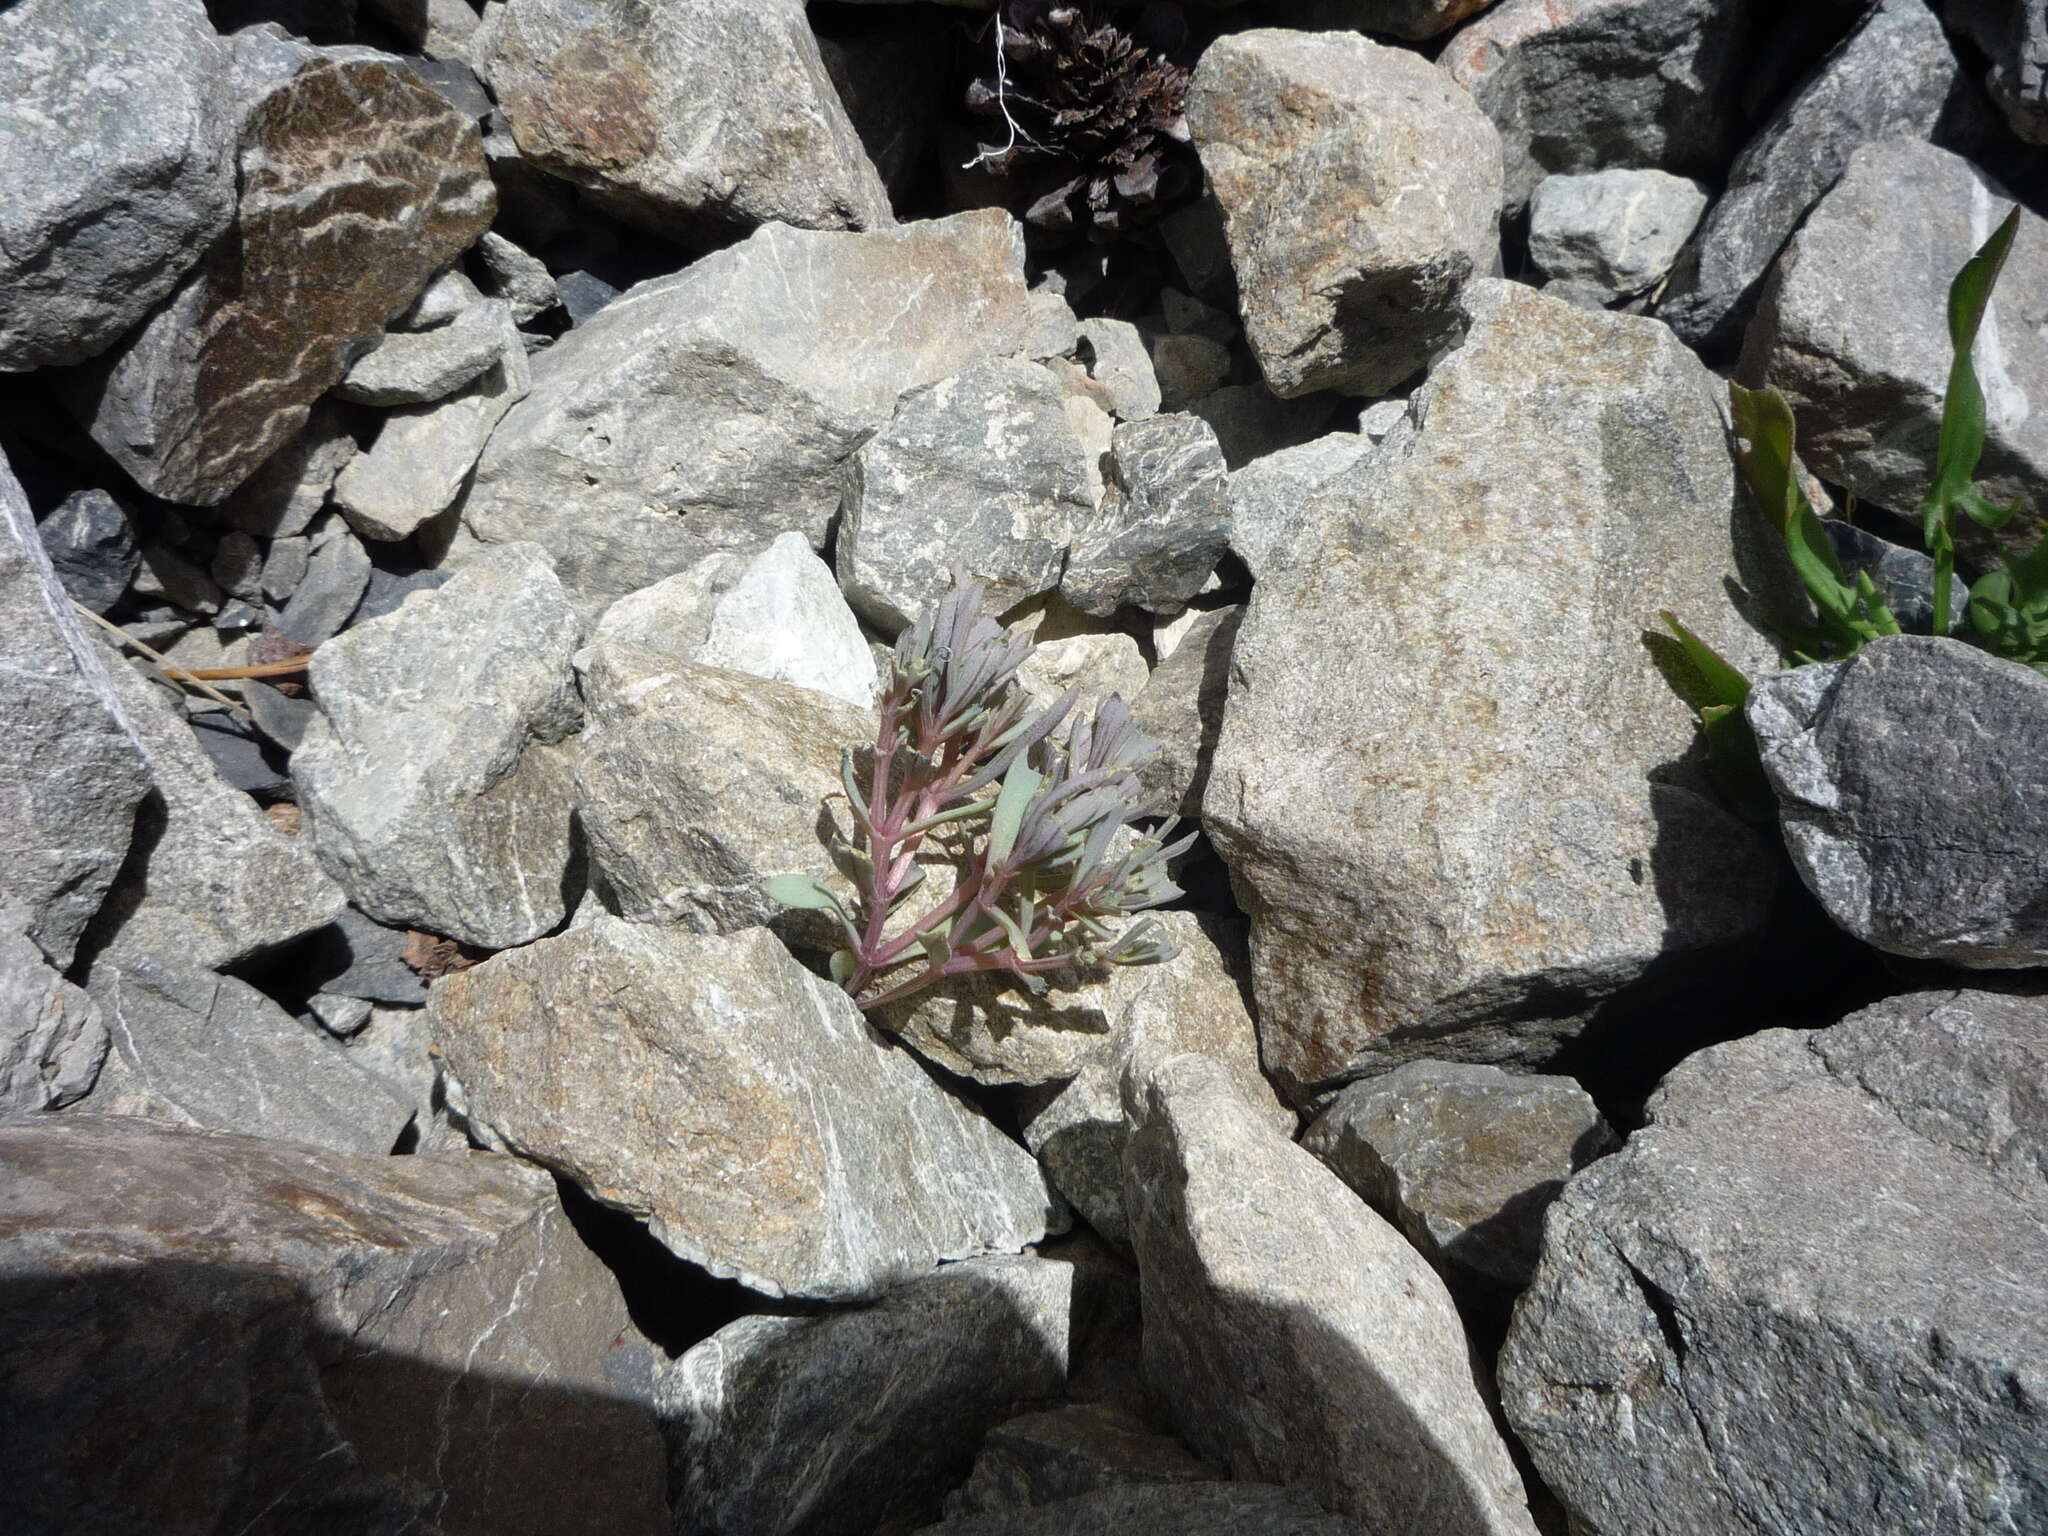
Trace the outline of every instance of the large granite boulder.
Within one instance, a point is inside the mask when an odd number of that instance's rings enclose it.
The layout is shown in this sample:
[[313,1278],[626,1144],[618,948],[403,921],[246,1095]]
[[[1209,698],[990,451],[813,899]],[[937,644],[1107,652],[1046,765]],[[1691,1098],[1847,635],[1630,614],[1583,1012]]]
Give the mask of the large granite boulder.
[[[1815,474],[1876,505],[1911,515],[1931,481],[1952,354],[1946,300],[1953,277],[2007,214],[2009,200],[1966,160],[1918,140],[1892,137],[1855,150],[1838,184],[1819,202],[1778,259],[1745,339],[1740,371],[1749,383],[1770,382],[1784,391],[1794,411],[1800,456]],[[2048,413],[2034,407],[2048,396],[2048,222],[2027,213],[1983,319],[1974,354],[1986,405],[1987,438],[1977,474],[1994,499],[2022,506],[2017,528],[2048,518]]]
[[1204,51],[1189,89],[1187,119],[1225,223],[1249,341],[1270,390],[1284,398],[1329,389],[1368,395],[1384,393],[1421,369],[1433,353],[1455,341],[1460,321],[1455,300],[1466,282],[1491,270],[1497,250],[1501,190],[1498,135],[1469,98],[1419,55],[1351,35],[1260,29],[1224,37]]
[[600,1201],[646,1219],[653,1234],[679,1256],[771,1295],[847,1300],[873,1296],[946,1260],[1020,1249],[1044,1236],[1055,1205],[1029,1155],[935,1082],[906,1054],[877,1039],[844,993],[801,968],[764,928],[715,937],[602,916],[444,979],[429,994],[441,1054],[462,1088],[469,1114],[513,1149],[570,1177]]
[[800,0],[513,0],[490,18],[471,45],[471,55],[509,121],[520,154],[528,163],[586,188],[601,207],[665,237],[712,245],[771,221],[809,229],[871,228],[892,223],[888,197],[833,86]]
[[1853,1529],[1882,1536],[2035,1529],[2048,1519],[2048,1338],[2036,1292],[2048,1255],[2043,1173],[2048,1166],[2048,1007],[2040,999],[1942,991],[1889,999],[1817,1034],[1774,1030],[1692,1056],[1666,1079],[1625,1149],[1575,1177],[1551,1212],[1536,1280],[1519,1305],[1500,1371],[1507,1415],[1577,1530],[1739,1536]]
[[49,560],[18,481],[0,456],[0,908],[18,913],[29,937],[55,965],[69,967],[82,934],[122,868],[138,807],[152,785],[146,758],[131,734],[107,667],[105,649],[88,636]]
[[1697,346],[1724,347],[1739,342],[1770,266],[1805,216],[1841,175],[1852,152],[1862,144],[1897,135],[1929,137],[1947,106],[1967,88],[1940,22],[1925,0],[1883,0],[1873,5],[1744,148],[1729,171],[1726,188],[1709,211],[1688,259],[1681,262],[1655,312],[1684,339]]
[[1609,166],[1653,167],[1680,174],[1715,173],[1731,146],[1746,60],[1743,42],[1758,8],[1754,0],[1504,0],[1453,35],[1436,61],[1499,128],[1504,153],[1507,203],[1522,206],[1545,172],[1595,170]]
[[0,1440],[0,1506],[10,1530],[447,1532],[449,1536],[563,1536],[666,1533],[661,1441],[648,1400],[649,1352],[632,1331],[615,1280],[572,1230],[547,1176],[502,1157],[362,1158],[281,1142],[87,1116],[0,1127],[0,1391],[9,1430]]
[[1776,853],[1723,806],[1697,765],[1695,721],[1641,637],[1669,608],[1750,673],[1776,666],[1776,647],[1732,606],[1727,582],[1749,580],[1752,605],[1779,576],[1735,479],[1717,381],[1660,323],[1576,309],[1517,285],[1487,280],[1470,294],[1471,333],[1416,396],[1410,420],[1375,454],[1324,487],[1307,513],[1319,561],[1283,567],[1256,587],[1235,646],[1226,714],[1202,813],[1253,923],[1253,974],[1266,1067],[1294,1092],[1418,1056],[1536,1065],[1639,983],[1707,973],[1761,932],[1776,879]]
[[2048,676],[1952,640],[1902,635],[1873,642],[1849,661],[1803,667],[1756,681],[1748,712],[1778,804],[1786,842],[1803,880],[1835,921],[1855,936],[1885,951],[1973,968],[2018,968],[2048,964],[2048,757]]
[[581,629],[543,551],[532,545],[513,545],[480,554],[439,589],[418,594],[393,613],[355,626],[316,651],[308,676],[321,709],[292,758],[293,777],[321,862],[360,910],[386,923],[416,926],[486,948],[526,943],[562,922],[572,851],[573,762],[560,744],[583,720],[570,661]]
[[730,1324],[686,1353],[659,1376],[658,1396],[672,1447],[677,1536],[861,1536],[936,1515],[941,1497],[966,1471],[980,1437],[1001,1419],[1060,1395],[1068,1383],[1071,1338],[1085,1325],[1086,1279],[1076,1265],[1047,1258],[1007,1256],[969,1260],[891,1289],[872,1306],[805,1317],[752,1317]]
[[1369,1530],[1535,1534],[1521,1483],[1478,1388],[1461,1323],[1443,1284],[1414,1250],[1311,1155],[1264,1121],[1240,1095],[1223,1066],[1203,1056],[1181,1055],[1139,1063],[1125,1080],[1135,1126],[1125,1153],[1125,1200],[1143,1288],[1145,1378],[1188,1445],[1242,1479],[1297,1485]]
[[1068,547],[1081,523],[1096,510],[1088,454],[1068,417],[1060,384],[1045,367],[1017,358],[990,360],[903,397],[889,422],[861,448],[850,464],[835,555],[840,581],[853,607],[887,633],[903,629],[933,607],[949,591],[956,569],[988,589],[988,611],[1001,613],[1058,586]]
[[78,380],[74,402],[95,438],[146,490],[172,501],[205,505],[219,503],[305,424],[314,401],[340,379],[353,352],[376,340],[426,283],[488,227],[495,203],[476,129],[397,59],[357,50],[319,51],[259,28],[234,39],[239,197],[230,229],[175,292],[106,362]]
[[1026,345],[1031,330],[1020,228],[1005,213],[985,210],[873,233],[807,232],[774,225],[675,274],[639,285],[534,359],[532,393],[506,415],[486,447],[464,506],[466,525],[485,542],[534,540],[546,546],[587,618],[615,599],[687,568],[713,549],[756,549],[781,531],[801,531],[819,548],[840,499],[845,460],[889,418],[900,395]]
[[223,110],[223,80],[229,55],[198,0],[21,0],[0,13],[0,57],[11,61],[0,84],[0,184],[8,188],[0,229],[0,371],[79,362],[105,349],[166,296],[229,221],[235,198],[231,124]]

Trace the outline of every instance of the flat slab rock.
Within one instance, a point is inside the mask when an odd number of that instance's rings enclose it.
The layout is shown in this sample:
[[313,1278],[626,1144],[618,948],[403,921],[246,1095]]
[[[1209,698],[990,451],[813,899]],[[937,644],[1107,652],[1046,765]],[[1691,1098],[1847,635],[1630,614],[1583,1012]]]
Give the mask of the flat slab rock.
[[1765,531],[1738,493],[1717,380],[1657,322],[1579,309],[1491,278],[1468,291],[1471,332],[1416,395],[1407,424],[1315,494],[1298,537],[1323,557],[1263,571],[1234,644],[1228,700],[1201,812],[1253,922],[1253,977],[1265,1064],[1290,1093],[1418,1056],[1540,1066],[1601,1006],[1651,974],[1704,976],[1762,930],[1775,880],[1776,853],[1732,815],[1693,765],[1697,723],[1643,646],[1644,621],[1668,607],[1752,675],[1776,666],[1776,646],[1729,602],[1733,579],[1752,610],[1776,611]]
[[[144,489],[177,503],[217,505],[304,425],[314,402],[343,376],[352,349],[379,338],[388,322],[487,227],[496,204],[476,130],[398,60],[360,50],[319,51],[277,35],[248,31],[234,41],[241,122],[236,158],[239,192],[230,239],[221,240],[164,305],[99,368],[78,381],[74,404],[94,437]],[[329,211],[325,218],[307,219],[312,205]]]
[[1885,951],[1972,968],[2020,968],[2048,964],[2048,758],[2048,676],[1954,640],[1902,635],[1874,641],[1849,661],[1799,668],[1758,680],[1748,711],[1779,806],[1786,843],[1802,879],[1834,920],[1853,935]]
[[910,1057],[877,1039],[845,994],[802,969],[765,929],[711,937],[602,917],[437,982],[429,995],[441,1051],[473,1114],[515,1150],[565,1174],[603,1202],[646,1219],[653,1234],[679,1256],[770,1295],[846,1300],[868,1297],[948,1260],[1019,1249],[1043,1236],[1058,1213],[1033,1160],[980,1115],[938,1086]]
[[1108,1488],[1024,1510],[960,1517],[926,1528],[922,1536],[1355,1536],[1360,1527],[1347,1516],[1330,1513],[1301,1489],[1247,1481],[1175,1484],[1142,1484]]
[[1189,1446],[1242,1478],[1294,1485],[1368,1530],[1535,1534],[1520,1481],[1478,1388],[1461,1321],[1448,1293],[1420,1255],[1311,1155],[1258,1116],[1218,1062],[1182,1054],[1139,1063],[1125,1077],[1134,1129],[1124,1156],[1125,1200],[1143,1287],[1145,1380]]
[[324,1530],[391,1536],[430,1529],[458,1536],[667,1532],[661,1443],[647,1399],[648,1353],[631,1332],[615,1280],[574,1234],[546,1175],[501,1157],[358,1158],[281,1142],[80,1116],[0,1127],[0,1398],[10,1409],[0,1452],[0,1504],[11,1530]]
[[1081,1271],[1074,1264],[1038,1257],[1002,1256],[969,1260],[891,1289],[872,1306],[809,1317],[753,1317],[733,1323],[684,1354],[659,1377],[658,1398],[672,1443],[677,1536],[864,1536],[877,1529],[903,1529],[937,1515],[944,1491],[963,1476],[985,1431],[1022,1409],[1059,1396],[1068,1383],[1071,1340],[1084,1326],[1088,1303]]
[[1887,1000],[1815,1034],[1776,1029],[1690,1057],[1665,1080],[1624,1149],[1574,1179],[1550,1214],[1537,1278],[1519,1305],[1500,1369],[1506,1414],[1578,1529],[1739,1536],[1852,1529],[1881,1536],[2035,1530],[2048,1522],[2048,1333],[2038,1300],[2047,1259],[2048,1005],[2040,999],[1967,992],[1924,992]]

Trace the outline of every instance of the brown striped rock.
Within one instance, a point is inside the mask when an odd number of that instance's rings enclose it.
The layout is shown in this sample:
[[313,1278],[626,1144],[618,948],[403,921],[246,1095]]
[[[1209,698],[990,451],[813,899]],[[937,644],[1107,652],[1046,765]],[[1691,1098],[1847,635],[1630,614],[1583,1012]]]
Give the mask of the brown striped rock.
[[79,406],[95,439],[146,489],[173,502],[217,504],[300,429],[312,405],[434,275],[486,229],[495,204],[476,129],[396,60],[360,50],[318,50],[258,33],[236,39],[237,75],[248,90],[238,149],[241,196],[234,223],[177,293],[89,382]]

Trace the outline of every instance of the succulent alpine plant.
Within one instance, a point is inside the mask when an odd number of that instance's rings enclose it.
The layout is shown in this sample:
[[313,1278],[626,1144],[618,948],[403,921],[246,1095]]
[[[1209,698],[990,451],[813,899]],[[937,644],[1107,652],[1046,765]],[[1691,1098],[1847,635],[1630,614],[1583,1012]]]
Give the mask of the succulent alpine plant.
[[[831,975],[865,1009],[896,1001],[945,978],[989,971],[1007,972],[1035,995],[1046,991],[1044,973],[1078,965],[1149,964],[1174,953],[1149,918],[1123,927],[1125,918],[1180,895],[1165,868],[1193,839],[1169,842],[1173,823],[1142,833],[1132,825],[1162,809],[1139,785],[1136,770],[1158,747],[1137,732],[1128,708],[1114,695],[1055,741],[1054,733],[1072,710],[1072,693],[1042,711],[1032,711],[1014,681],[1032,642],[1006,634],[981,612],[982,589],[965,582],[897,639],[865,782],[856,744],[842,749],[842,785],[856,831],[833,851],[859,892],[853,911],[809,876],[785,875],[767,881],[767,894],[786,905],[826,911],[838,920],[845,942],[831,957]],[[927,877],[926,844],[940,838],[953,845],[954,889],[914,916],[910,899]]]
[[1190,70],[1169,55],[1184,33],[1176,6],[1148,4],[1129,30],[1099,7],[1056,0],[1005,0],[995,19],[995,72],[970,84],[968,110],[997,121],[1001,141],[981,145],[975,164],[1025,181],[1024,221],[1047,234],[1087,233],[1098,239],[1116,238],[1168,211],[1176,200],[1196,189],[1200,181],[1184,113]]

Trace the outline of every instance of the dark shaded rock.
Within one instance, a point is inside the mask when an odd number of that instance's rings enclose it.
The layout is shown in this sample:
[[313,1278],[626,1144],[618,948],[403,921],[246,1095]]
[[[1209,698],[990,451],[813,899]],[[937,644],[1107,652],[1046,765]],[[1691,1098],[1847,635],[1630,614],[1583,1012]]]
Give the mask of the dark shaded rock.
[[306,973],[324,992],[391,1004],[418,1004],[424,1002],[428,988],[419,973],[401,959],[409,944],[409,932],[378,923],[352,907],[346,907],[335,921],[316,935],[306,960]]
[[1596,170],[1606,166],[1652,167],[1683,175],[1713,174],[1729,152],[1747,62],[1743,45],[1761,10],[1754,0],[1504,0],[1451,37],[1437,61],[1499,127],[1505,159],[1507,205],[1521,207],[1545,172]]
[[983,1441],[968,1481],[946,1499],[948,1519],[1014,1513],[1127,1485],[1214,1482],[1226,1479],[1224,1470],[1195,1456],[1177,1438],[1159,1432],[1121,1410],[1105,1404],[1074,1404],[1011,1419],[993,1429]]
[[925,1528],[925,1536],[1352,1536],[1360,1528],[1346,1517],[1329,1512],[1304,1490],[1255,1482],[1233,1481],[1174,1485],[1143,1484],[1110,1487],[1029,1510],[958,1518]]
[[242,702],[249,711],[256,729],[266,738],[288,753],[296,750],[308,725],[317,712],[317,705],[306,696],[290,697],[270,685],[251,679],[242,684]]
[[1748,708],[1795,868],[1836,924],[1881,950],[1973,968],[1994,969],[2048,965],[2048,762],[2039,745],[2048,737],[2048,676],[1953,640],[1903,635],[1871,642],[1852,660],[1800,668],[1758,679]]
[[0,184],[8,189],[0,219],[0,371],[82,362],[107,348],[162,300],[230,220],[235,198],[231,121],[223,106],[229,49],[216,37],[199,0],[19,0],[0,12],[0,58],[10,62],[0,82]]
[[[1846,520],[1828,517],[1822,524],[1839,563],[1851,581],[1859,574],[1868,574],[1879,595],[1905,632],[1925,634],[1932,632],[1934,560],[1922,551],[1893,544]],[[1952,621],[1960,621],[1968,586],[1957,579],[1951,594]]]
[[572,328],[583,325],[620,295],[619,288],[590,272],[575,270],[562,275],[555,280],[558,301],[569,317]]
[[323,527],[313,532],[305,570],[293,588],[278,617],[278,628],[291,640],[304,647],[318,647],[335,636],[350,622],[367,588],[372,567],[368,553],[346,523],[330,516]]
[[677,1536],[854,1536],[936,1515],[941,1496],[966,1470],[983,1431],[1017,1411],[1058,1397],[1068,1380],[1069,1340],[1084,1307],[1075,1266],[1041,1257],[993,1257],[959,1263],[890,1290],[873,1306],[810,1317],[753,1317],[731,1324],[682,1356],[659,1378],[658,1397],[670,1438]]
[[4,457],[0,457],[0,908],[17,910],[29,936],[55,965],[68,968],[81,935],[122,867],[134,826],[136,810],[150,786],[149,770],[122,714],[102,647],[88,635],[55,574],[23,493]]
[[1540,1249],[1545,1211],[1577,1170],[1620,1145],[1585,1091],[1569,1078],[1511,1074],[1493,1066],[1417,1060],[1343,1090],[1304,1132],[1301,1143],[1402,1231],[1460,1297],[1502,1311],[1529,1282]]
[[431,568],[402,572],[372,566],[363,599],[353,615],[355,622],[360,623],[395,612],[415,593],[439,590],[454,576],[454,571],[444,568]]
[[1313,1157],[1253,1111],[1221,1065],[1200,1055],[1179,1055],[1134,1063],[1125,1080],[1134,1129],[1125,1153],[1125,1198],[1143,1289],[1145,1378],[1187,1444],[1240,1477],[1296,1485],[1366,1529],[1535,1534],[1519,1478],[1477,1387],[1462,1326],[1444,1285],[1409,1245]]
[[266,736],[257,725],[218,706],[190,713],[188,722],[198,743],[222,780],[235,789],[264,800],[287,798],[290,789],[288,774],[271,762],[265,751]]
[[1142,733],[1161,743],[1161,752],[1141,769],[1141,783],[1161,795],[1167,808],[1185,816],[1198,816],[1216,742],[1222,729],[1232,649],[1245,610],[1240,605],[1200,613],[1172,652],[1155,670],[1131,704],[1133,717]]
[[95,439],[147,490],[173,501],[209,505],[221,502],[306,423],[312,403],[341,377],[353,349],[374,340],[426,283],[487,228],[494,203],[476,131],[397,61],[364,54],[326,55],[260,32],[236,40],[238,74],[248,92],[239,141],[240,195],[231,232],[112,360],[81,381],[76,401]]
[[2048,7],[2039,0],[1950,0],[1944,9],[1949,22],[1990,57],[1991,66],[1986,83],[2015,135],[2030,146],[2048,144]]
[[1887,1535],[2032,1529],[2048,1521],[2048,1339],[2035,1289],[2048,1257],[2041,1188],[2048,1088],[2043,1001],[1963,992],[1894,997],[1817,1034],[1775,1029],[1688,1057],[1650,1099],[1648,1126],[1572,1181],[1550,1212],[1536,1280],[1519,1303],[1500,1369],[1506,1414],[1578,1529],[1739,1536],[1852,1529]]
[[[0,1127],[0,1401],[7,1402],[9,1433],[0,1443],[0,1504],[13,1531],[325,1531],[377,1536],[432,1530],[455,1536],[656,1536],[667,1531],[661,1442],[647,1401],[648,1350],[630,1329],[615,1281],[575,1236],[546,1176],[503,1158],[356,1158],[302,1146],[91,1117]],[[122,1474],[111,1478],[90,1446],[112,1446]]]
[[1228,474],[1216,434],[1198,415],[1174,414],[1116,425],[1107,462],[1108,482],[1099,513],[1080,522],[1060,585],[1061,594],[1080,611],[1106,618],[1126,603],[1166,617],[1179,613],[1202,588],[1229,545],[1230,509]]
[[[272,540],[271,557],[278,558],[290,540],[302,534],[324,505],[337,474],[356,454],[359,448],[343,409],[323,400],[314,404],[305,426],[273,454],[220,505],[220,518],[234,528]],[[280,585],[266,563],[265,592],[274,602],[287,596],[297,576]]]
[[1727,187],[1708,212],[1690,257],[1681,262],[1655,313],[1694,346],[1721,348],[1739,341],[1771,264],[1806,215],[1839,177],[1856,147],[1895,134],[1927,138],[1960,86],[1959,70],[1939,21],[1924,0],[1885,0],[1874,5],[1745,147],[1728,173]]
[[133,528],[122,507],[103,489],[74,492],[36,526],[57,580],[72,599],[102,616],[121,597],[136,574],[140,558]]

